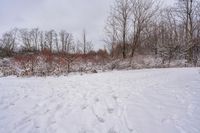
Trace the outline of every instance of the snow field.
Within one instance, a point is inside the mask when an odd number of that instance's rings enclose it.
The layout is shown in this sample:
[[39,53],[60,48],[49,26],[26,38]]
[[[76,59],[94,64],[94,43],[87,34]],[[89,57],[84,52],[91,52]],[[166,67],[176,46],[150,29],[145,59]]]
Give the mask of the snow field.
[[174,68],[172,69],[158,69],[122,71],[117,71],[94,74],[56,77],[39,78],[35,77],[29,78],[24,78],[10,77],[0,78],[0,133],[200,133],[200,77],[199,68]]

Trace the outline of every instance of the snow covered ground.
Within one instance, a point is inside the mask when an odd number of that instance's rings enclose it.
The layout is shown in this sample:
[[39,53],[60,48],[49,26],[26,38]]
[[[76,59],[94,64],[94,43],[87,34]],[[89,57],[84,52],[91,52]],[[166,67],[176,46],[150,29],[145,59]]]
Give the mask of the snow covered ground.
[[24,78],[10,77],[0,78],[0,133],[200,133],[200,68],[174,68],[172,69],[157,69],[126,71],[116,71],[103,73],[83,75],[77,75],[65,77],[29,78]]

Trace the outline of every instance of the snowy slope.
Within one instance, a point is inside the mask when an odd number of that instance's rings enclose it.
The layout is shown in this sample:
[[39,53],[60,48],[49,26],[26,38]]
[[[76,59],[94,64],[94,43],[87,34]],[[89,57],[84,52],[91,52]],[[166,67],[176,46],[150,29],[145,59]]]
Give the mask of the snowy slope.
[[80,76],[79,75],[66,77],[28,78],[22,78],[12,77],[0,78],[0,133],[200,133],[200,68],[185,68],[177,69],[155,69],[147,70],[125,71],[118,71],[95,74],[91,74]]

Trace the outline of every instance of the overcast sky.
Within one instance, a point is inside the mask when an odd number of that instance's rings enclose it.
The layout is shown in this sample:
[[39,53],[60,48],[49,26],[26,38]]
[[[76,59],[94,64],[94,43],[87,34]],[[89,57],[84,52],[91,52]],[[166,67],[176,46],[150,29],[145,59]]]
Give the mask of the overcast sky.
[[[86,29],[88,39],[92,41],[95,45],[95,48],[103,47],[104,43],[102,42],[103,38],[103,31],[105,24],[106,18],[107,18],[110,6],[114,0],[0,0],[0,34],[11,29],[16,27],[19,28],[39,28],[43,30],[48,30],[53,29],[57,30],[64,29],[69,32],[74,33],[75,39],[79,39],[83,29]],[[165,0],[165,4],[169,4],[174,0]]]

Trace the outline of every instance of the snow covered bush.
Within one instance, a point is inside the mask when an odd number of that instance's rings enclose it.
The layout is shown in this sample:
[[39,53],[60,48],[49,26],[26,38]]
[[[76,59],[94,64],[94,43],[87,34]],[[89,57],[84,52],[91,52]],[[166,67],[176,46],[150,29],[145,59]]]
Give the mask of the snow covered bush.
[[[102,57],[96,56],[71,55],[61,54],[54,54],[46,52],[46,53],[35,54],[23,55],[18,55],[12,58],[8,58],[0,59],[0,76],[7,76],[11,75],[24,76],[45,76],[58,75],[56,76],[63,75],[67,75],[70,73],[94,73],[112,70],[121,70],[126,69],[130,70],[132,69],[155,68],[178,67],[189,67],[194,65],[192,65],[187,63],[187,60],[172,60],[170,63],[166,62],[163,63],[162,58],[161,58],[148,55],[139,55],[132,57],[134,58],[120,59],[114,59],[106,58],[102,59]],[[198,63],[198,67],[200,65],[199,61]]]

